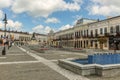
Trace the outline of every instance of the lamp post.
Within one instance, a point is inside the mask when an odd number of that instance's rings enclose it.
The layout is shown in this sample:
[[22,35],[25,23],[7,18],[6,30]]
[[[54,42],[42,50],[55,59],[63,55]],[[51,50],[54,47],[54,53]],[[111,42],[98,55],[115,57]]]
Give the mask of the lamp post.
[[4,36],[6,39],[6,31],[7,19],[7,15],[5,13],[5,18],[3,20],[5,25]]
[[116,32],[114,35],[114,53],[116,53],[116,51],[118,48],[118,43],[116,35]]
[[[4,34],[4,39],[6,39],[6,31],[7,19],[7,15],[5,13],[5,18],[3,20],[5,25],[3,26],[5,27]],[[4,47],[2,51],[2,55],[6,55],[5,42],[4,43]]]

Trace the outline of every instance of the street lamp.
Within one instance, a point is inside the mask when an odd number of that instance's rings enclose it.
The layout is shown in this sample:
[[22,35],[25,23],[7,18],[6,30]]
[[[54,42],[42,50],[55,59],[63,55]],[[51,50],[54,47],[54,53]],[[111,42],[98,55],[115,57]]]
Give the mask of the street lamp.
[[[6,39],[6,31],[7,19],[7,15],[5,13],[5,18],[3,20],[5,25],[4,28],[5,26],[4,35],[4,39]],[[2,51],[2,55],[6,55],[5,42],[4,43],[4,47]]]
[[6,39],[6,30],[7,20],[7,16],[5,12],[5,18],[3,19],[5,26],[4,36]]
[[116,51],[118,48],[118,41],[116,37],[116,32],[114,35],[114,40],[113,38],[114,42],[114,53],[116,53]]

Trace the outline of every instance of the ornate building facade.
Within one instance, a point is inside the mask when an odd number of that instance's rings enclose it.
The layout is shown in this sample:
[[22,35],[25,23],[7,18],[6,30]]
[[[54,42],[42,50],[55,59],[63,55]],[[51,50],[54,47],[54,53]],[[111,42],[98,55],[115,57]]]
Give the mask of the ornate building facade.
[[75,27],[65,30],[54,33],[53,44],[54,46],[58,46],[70,48],[77,48],[81,49],[85,48],[89,49],[87,48],[96,49],[107,49],[105,50],[114,49],[120,49],[120,16],[116,16],[116,17],[107,18],[107,19],[99,21],[100,20],[94,20],[83,18],[77,21],[77,23],[73,26]]

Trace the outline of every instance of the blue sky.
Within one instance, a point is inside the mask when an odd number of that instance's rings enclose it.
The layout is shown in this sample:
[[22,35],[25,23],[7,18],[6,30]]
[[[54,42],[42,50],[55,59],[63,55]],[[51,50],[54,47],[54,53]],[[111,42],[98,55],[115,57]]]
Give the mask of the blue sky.
[[67,29],[73,27],[76,21],[77,20],[81,18],[98,19],[102,20],[109,16],[115,16],[119,15],[120,11],[120,1],[118,0],[110,0],[112,1],[106,0],[0,0],[0,28],[3,29],[4,29],[4,25],[2,20],[4,17],[4,13],[6,13],[8,18],[7,30],[8,29],[20,31],[35,32],[39,33],[46,34],[52,29],[52,30],[57,31]]

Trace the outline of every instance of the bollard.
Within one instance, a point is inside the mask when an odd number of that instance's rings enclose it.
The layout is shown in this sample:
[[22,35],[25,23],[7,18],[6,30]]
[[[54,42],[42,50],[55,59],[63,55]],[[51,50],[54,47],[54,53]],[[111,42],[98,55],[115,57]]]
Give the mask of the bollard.
[[5,46],[2,51],[2,55],[6,55],[6,51]]

